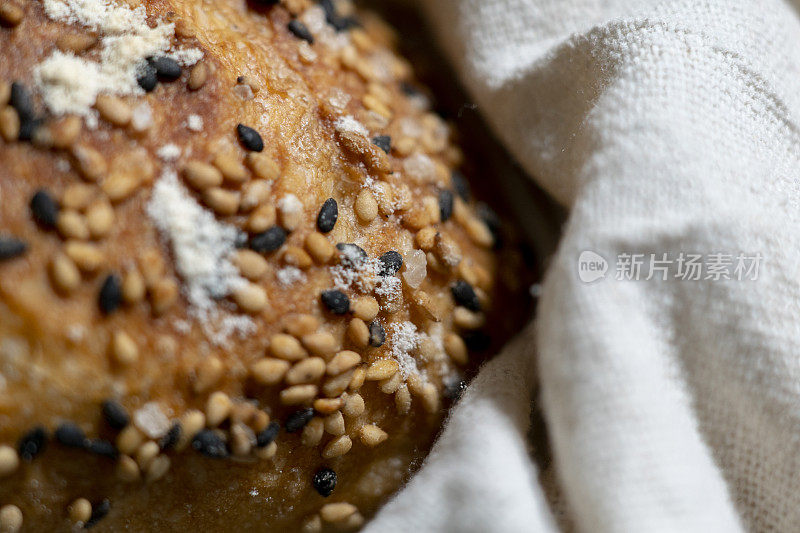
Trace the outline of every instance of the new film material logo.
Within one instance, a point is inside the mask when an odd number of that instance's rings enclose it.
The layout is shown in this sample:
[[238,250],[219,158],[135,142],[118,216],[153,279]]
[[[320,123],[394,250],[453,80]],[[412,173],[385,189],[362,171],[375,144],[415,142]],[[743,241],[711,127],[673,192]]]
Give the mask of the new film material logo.
[[580,280],[586,283],[590,283],[598,280],[604,278],[609,268],[608,262],[605,258],[593,251],[587,250],[580,253],[578,264],[578,273]]
[[[665,281],[672,279],[683,281],[754,281],[758,280],[763,258],[762,254],[730,253],[717,252],[706,254],[688,253],[684,252],[668,253],[619,253],[614,264],[613,276],[616,281],[647,281],[655,279]],[[578,274],[581,281],[589,283],[605,278],[612,266],[602,255],[587,249],[578,256]]]

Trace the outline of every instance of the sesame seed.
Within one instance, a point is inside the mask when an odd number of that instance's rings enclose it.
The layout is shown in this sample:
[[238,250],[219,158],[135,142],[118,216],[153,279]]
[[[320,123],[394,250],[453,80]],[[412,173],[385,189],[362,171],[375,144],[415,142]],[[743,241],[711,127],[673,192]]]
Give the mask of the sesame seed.
[[155,457],[159,454],[159,447],[157,443],[153,441],[148,441],[138,448],[135,457],[137,464],[142,471],[146,470]]
[[392,377],[384,379],[379,382],[379,387],[381,391],[387,394],[392,394],[397,391],[397,390],[402,383],[402,375],[398,372],[393,375]]
[[333,0],[321,0],[321,6],[325,13],[327,23],[331,25],[337,32],[345,31],[351,28],[359,25],[357,20],[351,16],[343,16],[337,12]]
[[326,357],[334,353],[338,348],[338,343],[335,337],[329,332],[320,331],[303,335],[301,339],[303,344],[312,354]]
[[134,459],[127,455],[123,455],[119,457],[115,470],[117,476],[122,482],[132,483],[140,480],[141,474],[138,465]]
[[111,507],[110,502],[107,498],[101,501],[93,506],[91,515],[89,519],[84,526],[87,530],[92,527],[101,521],[109,512]]
[[215,157],[212,164],[221,172],[226,180],[237,185],[243,183],[249,179],[249,173],[247,169],[237,156],[230,152],[220,152]]
[[393,359],[379,359],[371,364],[368,370],[367,369],[366,379],[372,381],[378,381],[388,379],[398,372],[399,368],[399,365],[397,361]]
[[321,233],[327,233],[333,230],[338,218],[338,205],[335,199],[329,197],[323,204],[319,212],[317,219],[317,227]]
[[212,458],[223,458],[228,457],[229,453],[224,442],[220,436],[212,430],[208,429],[201,429],[194,437],[192,441],[192,448],[206,456]]
[[366,322],[374,319],[377,315],[380,309],[377,300],[371,296],[362,296],[357,298],[353,301],[351,306],[354,316]]
[[287,236],[287,234],[285,230],[279,226],[272,226],[272,227],[263,232],[256,235],[249,240],[249,248],[260,253],[272,252],[280,248],[285,243]]
[[156,481],[164,477],[168,471],[171,465],[171,459],[163,454],[154,458],[149,464],[146,469],[146,474],[145,478],[146,482],[151,482]]
[[390,250],[380,256],[379,259],[381,266],[379,271],[379,275],[384,276],[393,276],[400,270],[403,264],[403,259],[401,254],[394,250]]
[[8,1],[1,3],[0,6],[0,25],[8,27],[14,27],[20,24],[24,16],[23,10],[18,6]]
[[217,357],[208,355],[197,365],[195,372],[195,378],[193,388],[196,392],[201,393],[208,390],[220,380],[225,370],[223,363]]
[[260,134],[254,129],[239,123],[237,126],[237,131],[238,137],[242,145],[248,150],[252,152],[262,152],[264,148],[264,143]]
[[22,122],[33,119],[35,115],[35,112],[31,93],[26,86],[19,82],[14,81],[11,86],[11,91],[9,103],[17,112]]
[[84,523],[91,518],[92,505],[86,498],[78,498],[71,503],[69,507],[68,512],[70,519],[73,523]]
[[22,436],[18,443],[18,452],[21,458],[26,461],[30,461],[45,449],[48,437],[46,429],[40,425],[32,429]]
[[18,453],[13,447],[6,445],[0,445],[0,478],[8,476],[15,472],[19,466],[20,461]]
[[16,111],[10,107],[6,107],[0,111],[0,134],[6,142],[13,142],[18,140],[20,131],[20,120]]
[[341,522],[357,512],[357,508],[352,504],[344,502],[340,502],[336,503],[331,503],[323,505],[320,510],[320,515],[325,522]]
[[451,174],[451,180],[453,187],[455,191],[464,201],[468,201],[470,198],[470,187],[467,181],[464,176],[461,172],[457,170],[453,170]]
[[151,92],[158,86],[158,78],[155,66],[150,62],[146,62],[141,68],[141,73],[137,78],[138,85],[146,92]]
[[385,441],[388,437],[387,433],[375,425],[368,424],[363,426],[359,429],[359,435],[362,443],[368,446],[373,447]]
[[320,468],[314,475],[312,481],[314,487],[317,492],[324,497],[330,496],[333,492],[336,486],[337,480],[337,474],[331,468]]
[[279,395],[281,403],[285,405],[299,405],[309,402],[315,398],[318,392],[318,386],[311,384],[306,384],[304,385],[297,385],[291,386],[281,391]]
[[64,422],[57,427],[54,433],[55,440],[64,446],[78,448],[83,448],[86,443],[86,437],[84,431],[77,425],[71,422]]
[[183,170],[184,177],[192,187],[198,190],[204,190],[213,187],[219,187],[223,182],[223,175],[221,171],[215,167],[209,164],[195,160],[187,163]]
[[440,218],[441,222],[445,222],[449,220],[452,215],[453,211],[453,206],[454,196],[452,192],[448,190],[440,190],[438,198],[440,214]]
[[325,361],[319,357],[310,357],[295,364],[286,374],[286,384],[293,385],[311,383],[317,380],[324,375],[326,368]]
[[462,380],[451,381],[451,382],[445,384],[444,391],[444,397],[454,402],[459,400],[465,390],[467,386],[466,382],[462,378]]
[[348,435],[342,435],[331,441],[323,448],[322,457],[329,459],[342,456],[349,452],[352,447],[352,441]]
[[217,391],[210,395],[206,404],[206,421],[208,426],[213,427],[217,426],[227,419],[230,414],[232,406],[232,403],[228,395],[221,391]]
[[305,238],[305,247],[316,262],[323,264],[327,263],[333,255],[335,248],[321,233],[316,232],[312,232]]
[[120,451],[125,454],[133,454],[143,441],[144,437],[140,431],[132,424],[125,427],[118,435],[116,441],[117,446]]
[[314,417],[314,409],[309,407],[294,412],[288,416],[285,422],[285,428],[287,432],[294,433],[299,431]]
[[209,70],[208,65],[204,62],[199,62],[192,69],[187,84],[188,88],[193,91],[198,90],[205,84],[209,74]]
[[350,266],[358,266],[368,259],[368,254],[359,246],[353,243],[337,243],[336,248],[340,254],[340,258],[342,262]]
[[478,312],[474,312],[462,306],[458,306],[453,312],[453,323],[460,328],[471,330],[477,329],[483,326],[485,322],[485,318],[483,314]]
[[9,504],[0,507],[0,530],[4,533],[18,533],[22,527],[23,521],[23,515],[21,510],[15,505]]
[[391,137],[387,135],[380,135],[372,138],[372,143],[381,148],[385,153],[389,154],[391,150]]
[[274,334],[269,341],[269,351],[276,357],[289,361],[296,361],[304,358],[308,355],[306,351],[297,339],[290,335],[284,334]]
[[280,430],[280,425],[278,422],[272,421],[265,429],[259,432],[256,436],[256,446],[259,448],[263,448],[274,442],[278,435]]
[[133,113],[131,107],[122,99],[118,97],[110,95],[99,95],[96,100],[95,106],[102,118],[114,125],[123,127],[130,123]]
[[96,455],[113,459],[115,459],[120,455],[115,445],[110,441],[103,439],[90,439],[85,446],[87,451]]
[[360,348],[366,347],[369,343],[370,336],[368,327],[364,321],[359,318],[353,318],[348,325],[347,330],[348,336],[353,343]]
[[479,312],[481,309],[481,305],[478,297],[472,286],[464,280],[458,280],[452,285],[451,290],[453,296],[456,303],[472,311]]
[[322,419],[318,417],[314,417],[303,429],[301,436],[301,445],[309,447],[315,447],[319,445],[324,434],[324,424]]
[[352,368],[361,362],[361,358],[359,354],[350,350],[343,350],[338,353],[328,362],[326,371],[328,375],[334,376],[342,373]]
[[343,414],[349,417],[355,417],[360,415],[364,412],[365,408],[365,403],[362,396],[359,394],[349,394],[345,402],[343,409]]
[[101,312],[105,314],[109,314],[115,311],[120,307],[122,300],[122,295],[121,282],[119,278],[116,274],[109,274],[104,281],[99,292],[98,301]]
[[71,52],[76,55],[87,50],[98,43],[98,38],[90,34],[84,33],[68,33],[60,36],[56,39],[56,45],[62,52]]
[[330,312],[337,315],[344,315],[349,311],[350,303],[349,298],[343,292],[333,289],[335,290],[326,290],[321,293],[321,301]]
[[290,367],[290,363],[284,360],[269,358],[265,358],[258,361],[251,366],[251,373],[256,382],[265,385],[273,385],[281,381]]
[[376,200],[373,194],[369,189],[365,188],[360,191],[356,199],[354,206],[354,210],[360,222],[367,224],[377,217],[379,208]]
[[377,321],[373,321],[369,326],[369,345],[373,347],[378,347],[382,346],[385,342],[386,336],[384,328],[381,323]]
[[159,80],[169,82],[177,80],[181,74],[181,68],[179,63],[175,60],[171,58],[163,56],[149,59],[149,62],[155,70],[157,76]]
[[159,447],[161,451],[166,451],[174,448],[181,437],[182,433],[182,426],[179,422],[175,422],[168,431],[159,441]]
[[104,401],[102,404],[102,410],[103,416],[109,426],[114,429],[121,430],[129,424],[130,418],[125,408],[120,404],[114,400],[109,399]]
[[310,44],[313,44],[314,40],[313,36],[305,24],[300,21],[295,19],[288,23],[288,29],[297,37],[306,41]]
[[52,228],[56,226],[60,209],[58,203],[52,195],[41,188],[35,192],[30,202],[30,207],[35,221],[42,226],[48,228]]
[[336,436],[342,436],[345,432],[345,424],[343,416],[340,411],[337,411],[325,417],[324,422],[324,428],[327,433]]
[[28,245],[23,241],[18,238],[0,235],[0,261],[18,257],[24,254],[28,250]]

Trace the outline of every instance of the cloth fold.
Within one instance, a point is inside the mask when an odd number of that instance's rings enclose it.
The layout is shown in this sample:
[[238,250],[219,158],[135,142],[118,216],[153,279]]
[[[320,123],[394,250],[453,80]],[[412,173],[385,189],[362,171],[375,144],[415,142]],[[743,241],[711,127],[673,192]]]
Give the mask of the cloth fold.
[[[537,322],[483,369],[460,402],[422,469],[368,526],[367,531],[555,531],[562,528],[528,450],[529,401],[537,386],[555,468],[555,482],[568,510],[569,522],[582,531],[800,531],[800,208],[800,22],[794,5],[777,0],[439,0],[421,3],[444,50],[497,136],[535,180],[570,211],[568,223],[544,281]],[[692,256],[701,267],[698,280],[685,263]]]

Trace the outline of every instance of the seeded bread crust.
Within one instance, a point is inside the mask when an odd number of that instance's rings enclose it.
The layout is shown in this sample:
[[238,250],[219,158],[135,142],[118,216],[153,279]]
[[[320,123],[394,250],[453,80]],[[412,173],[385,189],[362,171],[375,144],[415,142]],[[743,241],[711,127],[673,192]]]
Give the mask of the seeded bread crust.
[[[93,130],[77,117],[48,114],[34,89],[33,70],[58,44],[92,58],[92,32],[47,18],[39,1],[19,1],[0,13],[0,134],[0,438],[0,503],[9,526],[21,510],[24,531],[63,530],[88,522],[99,530],[237,530],[314,531],[358,528],[419,464],[440,425],[449,390],[469,365],[464,337],[482,326],[493,295],[496,266],[492,230],[473,208],[455,171],[462,160],[448,129],[411,86],[411,67],[393,53],[393,35],[379,21],[337,1],[336,20],[325,22],[325,5],[299,0],[268,5],[226,0],[210,3],[181,0],[143,2],[149,19],[175,22],[175,44],[203,51],[203,60],[143,95],[98,98],[99,123]],[[214,344],[191,313],[170,245],[146,213],[153,186],[170,170],[217,219],[240,229],[248,244],[231,259],[248,283],[217,303],[224,316],[249,316],[255,329]],[[358,270],[342,243],[356,243],[386,273]],[[36,116],[27,119],[11,97],[11,81],[31,90]],[[400,297],[375,294],[375,284],[387,276],[399,279]],[[336,288],[336,268],[358,271],[355,285]],[[117,424],[102,407],[109,400],[131,419]],[[330,213],[319,215],[328,198],[334,198],[339,216],[328,233]],[[326,498],[330,477],[313,478],[322,467],[336,472],[335,489]],[[409,348],[399,347],[409,326],[418,332]],[[389,250],[399,252],[404,267],[394,273]],[[290,193],[301,201],[299,211],[280,203]],[[152,110],[152,122],[137,120],[143,102]],[[253,129],[265,148],[259,147],[238,125]],[[180,150],[177,158],[163,155],[168,144]],[[46,446],[40,450],[37,427],[44,428]],[[27,126],[33,131],[31,141],[18,138]],[[300,282],[280,278],[287,267]]]

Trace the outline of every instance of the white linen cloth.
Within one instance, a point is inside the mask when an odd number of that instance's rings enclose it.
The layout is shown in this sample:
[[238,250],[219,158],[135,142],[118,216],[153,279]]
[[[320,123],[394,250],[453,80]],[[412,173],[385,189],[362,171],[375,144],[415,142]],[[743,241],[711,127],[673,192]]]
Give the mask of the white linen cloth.
[[[366,529],[372,532],[554,531],[566,528],[595,532],[800,531],[800,165],[800,25],[795,5],[777,0],[423,0],[423,6],[444,49],[496,134],[536,181],[571,211],[560,245],[545,278],[537,323],[484,368],[456,408],[423,468]],[[681,253],[762,254],[758,280],[616,280],[615,264],[620,253],[669,254],[673,260]],[[555,467],[553,476],[568,519],[561,519],[528,451],[530,399],[543,410]],[[578,279],[578,257],[590,249],[610,262],[606,277],[590,284]]]

